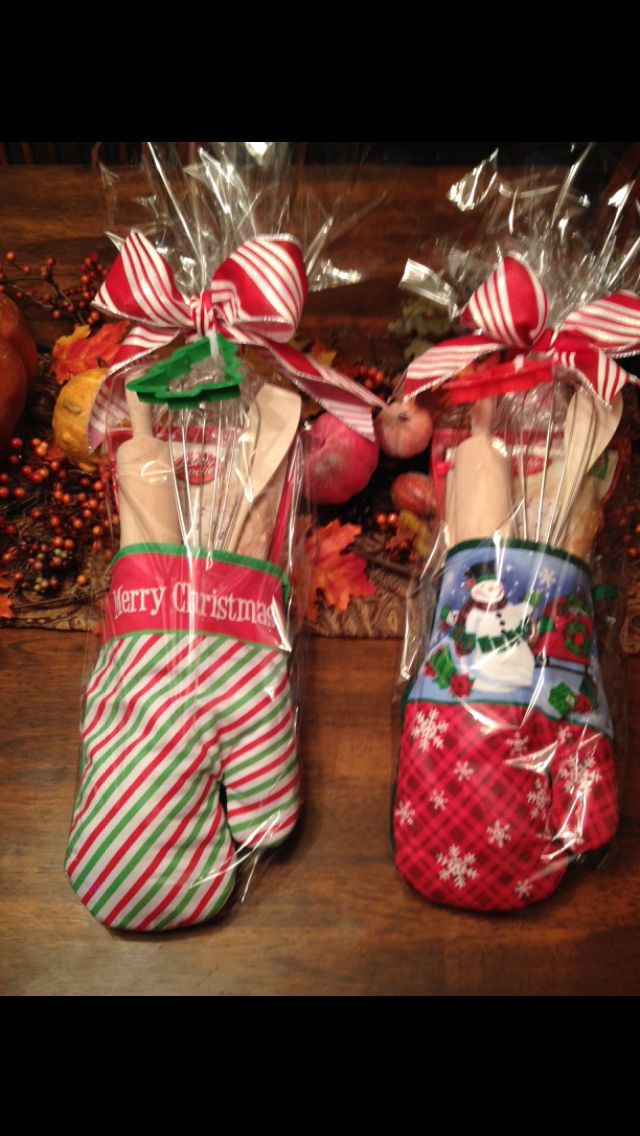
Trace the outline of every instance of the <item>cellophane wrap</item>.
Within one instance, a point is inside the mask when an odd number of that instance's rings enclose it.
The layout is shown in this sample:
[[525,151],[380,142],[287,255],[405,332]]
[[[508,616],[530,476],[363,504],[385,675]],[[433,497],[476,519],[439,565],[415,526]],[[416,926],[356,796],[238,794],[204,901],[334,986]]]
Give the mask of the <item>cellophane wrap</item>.
[[446,306],[465,334],[435,347],[409,366],[404,395],[427,400],[436,420],[431,459],[440,521],[439,535],[409,601],[399,688],[400,736],[392,805],[392,839],[397,869],[414,889],[432,902],[481,911],[509,911],[543,900],[557,889],[572,863],[600,862],[618,827],[625,733],[622,661],[618,641],[623,619],[626,549],[612,546],[611,510],[624,492],[629,452],[621,409],[635,395],[624,368],[640,349],[637,198],[635,182],[622,179],[598,197],[593,174],[598,155],[590,146],[567,171],[542,170],[516,179],[502,177],[496,154],[450,189],[449,199],[473,218],[463,240],[435,242],[432,265],[409,264],[404,282]]
[[[101,161],[98,147],[93,160],[104,207],[106,230],[116,247],[120,247],[131,228],[141,230],[170,262],[177,285],[187,295],[204,289],[214,269],[244,241],[265,233],[295,233],[303,251],[309,290],[314,292],[356,283],[382,266],[363,242],[360,248],[352,236],[382,200],[383,194],[363,190],[362,168],[369,146],[365,143],[320,144],[319,162],[305,166],[305,145],[281,142],[211,142],[190,146],[191,161],[186,164],[174,144],[144,142],[139,166],[110,168]],[[345,237],[350,250],[345,254]]]
[[[79,776],[66,856],[66,871],[74,889],[91,914],[110,928],[141,932],[170,930],[205,922],[246,892],[260,855],[284,842],[298,823],[302,798],[298,746],[301,680],[299,635],[308,583],[297,518],[304,477],[299,433],[301,396],[269,353],[259,347],[248,356],[240,344],[209,333],[211,356],[167,383],[167,401],[146,402],[133,387],[173,360],[181,343],[194,343],[208,309],[201,304],[193,327],[186,328],[184,298],[204,292],[221,263],[234,285],[232,258],[239,245],[266,232],[277,242],[290,221],[289,151],[283,143],[213,143],[184,171],[174,151],[146,144],[142,164],[150,188],[147,197],[123,200],[118,176],[101,169],[112,223],[120,215],[137,226],[134,240],[111,231],[121,255],[98,298],[104,308],[119,315],[123,288],[135,306],[141,265],[153,280],[173,274],[160,299],[144,300],[143,313],[155,304],[163,318],[170,305],[185,325],[173,327],[151,355],[145,337],[152,320],[133,330],[134,349],[98,397],[102,477],[110,486],[113,552],[109,580],[94,579],[95,589],[104,593],[101,645],[86,677],[82,714]],[[307,228],[304,242],[313,284],[330,287],[338,270],[323,254],[327,241]],[[188,393],[203,385],[223,384],[230,368],[238,383],[233,397],[210,402]],[[339,210],[324,214],[325,238],[339,219]],[[261,245],[258,254],[279,257],[279,246]],[[171,400],[176,391],[188,396],[179,404]]]

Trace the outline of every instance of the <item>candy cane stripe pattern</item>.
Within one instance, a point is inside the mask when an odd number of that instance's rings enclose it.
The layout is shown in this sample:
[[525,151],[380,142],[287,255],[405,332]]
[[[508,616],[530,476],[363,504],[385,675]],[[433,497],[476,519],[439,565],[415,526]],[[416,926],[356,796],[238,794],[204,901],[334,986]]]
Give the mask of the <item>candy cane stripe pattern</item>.
[[109,312],[153,326],[159,323],[168,327],[176,325],[189,328],[191,324],[189,308],[175,286],[172,275],[166,263],[142,234],[133,231],[123,244],[116,259],[96,297],[96,305]]
[[[274,847],[288,837],[299,814],[299,776],[296,743],[296,719],[288,676],[287,653],[271,644],[207,632],[189,614],[185,627],[130,632],[124,615],[124,634],[105,641],[88,684],[83,708],[80,777],[67,846],[66,870],[75,891],[92,915],[109,927],[137,931],[161,931],[206,921],[216,914],[233,894],[239,856],[251,850]],[[189,578],[190,562],[179,549],[121,552],[106,605],[113,614],[113,589],[142,584],[141,570],[159,581],[172,578],[179,569]],[[278,579],[247,562],[248,566],[220,567],[220,586],[237,590],[241,573],[277,590]],[[158,610],[158,623],[167,623],[165,610]]]
[[610,406],[615,396],[626,384],[629,380],[628,373],[614,361],[602,352],[597,353],[584,351],[574,352],[557,351],[557,360],[561,365],[574,372],[588,385],[599,400],[606,406]]
[[439,386],[448,378],[458,373],[481,356],[500,349],[500,343],[483,335],[461,336],[455,340],[446,341],[430,349],[411,363],[406,373],[405,390],[408,397],[414,396],[424,390]]
[[285,263],[265,255],[259,242],[248,242],[233,254],[230,259],[242,269],[246,277],[253,282],[258,292],[267,298],[270,305],[282,322],[282,331],[286,338],[290,338],[300,318],[306,292],[297,299],[291,291],[292,271],[288,269]]
[[[136,682],[121,683],[102,657],[96,669],[109,672],[114,693],[99,687],[85,713],[90,714],[97,701],[101,708],[83,732],[82,779],[75,806],[67,853],[66,869],[73,887],[92,914],[109,926],[139,930],[158,930],[211,918],[232,892],[236,848],[231,835],[243,847],[271,847],[283,841],[296,823],[299,805],[299,784],[293,712],[284,661],[266,649],[205,638],[188,643],[188,672],[183,675],[184,651],[171,632],[161,636],[142,636],[149,660]],[[149,904],[170,895],[178,903],[176,916],[151,911]],[[264,696],[265,674],[277,680],[278,700]],[[220,783],[227,789],[227,817],[218,796]],[[104,717],[104,699],[111,706],[107,722]],[[111,656],[110,643],[102,651]]]
[[619,292],[588,305],[571,313],[560,326],[559,331],[578,332],[599,343],[603,349],[608,350],[615,354],[626,352],[637,346],[640,339],[640,300],[632,292]]
[[471,325],[478,328],[495,341],[520,348],[528,346],[544,329],[548,312],[548,302],[543,289],[533,273],[513,257],[506,257],[472,296],[461,318],[463,326]]
[[121,372],[124,366],[170,343],[180,333],[190,339],[221,334],[241,345],[247,345],[275,359],[292,381],[353,430],[373,440],[372,408],[382,408],[385,401],[350,379],[287,345],[297,328],[307,294],[307,280],[300,246],[291,236],[259,236],[242,244],[215,271],[207,289],[197,296],[182,296],[177,288],[169,265],[141,232],[132,231],[124,242],[93,304],[111,316],[132,320],[135,325],[121,344],[109,372],[94,401],[89,420],[89,446],[92,451],[103,441],[111,425],[116,426],[126,415]]
[[548,299],[541,283],[531,269],[514,257],[507,256],[473,294],[461,316],[462,327],[476,329],[476,333],[438,344],[414,360],[407,369],[403,386],[405,397],[413,398],[423,391],[436,388],[474,362],[492,352],[505,350],[511,353],[505,366],[513,359],[513,352],[550,360],[574,372],[580,381],[605,405],[610,405],[618,391],[633,378],[610,358],[640,351],[640,298],[630,292],[622,291],[600,299],[569,314],[556,330],[545,327],[549,309]]

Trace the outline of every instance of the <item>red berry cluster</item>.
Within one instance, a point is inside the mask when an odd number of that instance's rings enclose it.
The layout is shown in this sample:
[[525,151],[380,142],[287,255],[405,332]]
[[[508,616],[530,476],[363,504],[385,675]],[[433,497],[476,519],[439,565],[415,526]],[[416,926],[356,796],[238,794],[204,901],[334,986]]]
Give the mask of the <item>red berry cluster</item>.
[[[54,321],[66,318],[82,323],[97,324],[102,318],[101,313],[90,309],[92,302],[106,275],[108,270],[101,262],[97,251],[93,251],[81,262],[79,282],[63,290],[53,273],[56,262],[54,257],[48,257],[35,272],[29,264],[19,264],[16,253],[11,250],[5,253],[5,259],[11,266],[12,274],[19,271],[22,275],[8,275],[0,260],[0,292],[10,290],[18,298],[22,297],[32,301],[49,312]],[[28,285],[25,278],[32,278]]]
[[111,559],[111,551],[103,545],[110,523],[117,523],[117,517],[109,514],[107,483],[98,477],[85,474],[69,465],[63,458],[49,456],[51,445],[36,436],[27,442],[16,436],[11,440],[8,461],[0,471],[0,540],[2,571],[6,580],[11,581],[13,597],[31,592],[31,599],[58,594],[65,583],[72,583],[83,589],[90,583],[85,564],[90,553],[100,554],[106,562]]
[[386,512],[380,512],[375,515],[375,524],[378,530],[384,532],[397,529],[398,524],[398,515],[394,512],[384,513]]
[[640,555],[640,523],[638,523],[640,516],[640,507],[636,504],[628,504],[613,511],[613,517],[622,533],[622,544],[626,547],[628,557],[632,560],[636,560]]
[[379,392],[379,389],[385,385],[386,379],[384,373],[379,369],[371,366],[359,365],[353,369],[353,376],[356,381],[361,382],[364,387],[371,391],[375,390]]

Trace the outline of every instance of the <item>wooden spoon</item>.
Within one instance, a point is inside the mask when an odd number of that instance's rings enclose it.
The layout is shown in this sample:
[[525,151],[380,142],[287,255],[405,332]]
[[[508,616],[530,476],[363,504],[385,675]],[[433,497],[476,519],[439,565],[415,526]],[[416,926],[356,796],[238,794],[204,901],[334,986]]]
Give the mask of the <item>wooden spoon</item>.
[[261,389],[256,399],[259,411],[259,435],[250,474],[250,491],[244,495],[226,543],[226,549],[235,551],[247,517],[253,505],[288,453],[297,432],[301,409],[301,396],[294,392],[266,384]]
[[283,494],[287,469],[287,459],[286,456],[257,499],[253,503],[237,542],[236,550],[239,555],[251,556],[261,560],[268,558],[267,555],[281,498]]

